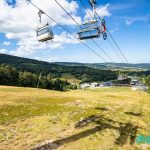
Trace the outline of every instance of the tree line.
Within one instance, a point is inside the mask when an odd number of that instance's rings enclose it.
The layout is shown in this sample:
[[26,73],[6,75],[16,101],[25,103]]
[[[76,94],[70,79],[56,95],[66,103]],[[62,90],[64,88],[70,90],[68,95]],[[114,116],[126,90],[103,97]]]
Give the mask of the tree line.
[[68,81],[60,79],[61,78],[52,78],[54,77],[50,75],[52,74],[47,74],[46,76],[41,74],[37,75],[37,74],[25,71],[19,71],[15,68],[8,65],[3,64],[1,65],[0,66],[0,85],[20,86],[23,87],[31,87],[47,89],[54,90],[63,91],[69,89],[75,89],[78,87],[75,85],[71,85]]
[[148,91],[150,94],[150,74],[149,76],[145,76],[145,75],[141,77],[142,80],[144,84],[148,86],[149,87]]
[[[62,74],[65,73],[69,73],[73,75],[78,79],[81,80],[81,83],[87,82],[102,81],[106,81],[116,79],[118,75],[117,73],[112,71],[106,70],[102,70],[94,69],[86,67],[68,67],[64,66],[56,67],[51,67],[51,73],[50,71],[45,74],[45,72],[38,73],[33,71],[31,66],[31,71],[25,69],[25,70],[18,68],[10,66],[10,65],[3,64],[1,65],[0,66],[0,85],[20,86],[25,87],[30,87],[41,88],[46,89],[63,91],[67,89],[76,89],[77,87],[77,85],[73,85],[66,80],[61,79]],[[56,70],[55,70],[57,67],[57,73]],[[35,69],[38,70],[38,69],[39,68]]]

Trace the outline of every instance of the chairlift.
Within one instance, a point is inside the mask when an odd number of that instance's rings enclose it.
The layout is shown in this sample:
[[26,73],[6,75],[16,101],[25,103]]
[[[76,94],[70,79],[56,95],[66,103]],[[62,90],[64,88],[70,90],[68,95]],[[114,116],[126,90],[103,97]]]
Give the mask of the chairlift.
[[88,0],[93,9],[93,12],[94,18],[90,21],[83,23],[80,27],[80,31],[76,34],[78,34],[78,38],[81,40],[91,39],[94,38],[99,38],[101,34],[103,35],[103,39],[105,40],[107,39],[106,26],[105,20],[103,19],[102,18],[101,22],[97,16],[96,12],[96,8],[95,6],[97,2],[95,1],[97,0]]
[[54,37],[51,27],[48,23],[42,27],[38,28],[37,29],[37,35],[39,42],[45,42],[49,40],[52,40]]
[[[38,40],[40,41],[38,42],[46,42],[50,40],[54,39],[54,34],[53,34],[51,26],[47,23],[46,25],[39,27],[37,27],[36,31]],[[38,14],[40,19],[40,23],[38,24],[41,24],[41,15],[45,13],[44,12],[40,10]]]
[[79,37],[77,37],[81,40],[89,39],[94,38],[99,38],[100,36],[101,31],[100,33],[100,27],[98,25],[98,21],[97,20],[93,20],[82,24],[80,27],[80,32],[77,33]]

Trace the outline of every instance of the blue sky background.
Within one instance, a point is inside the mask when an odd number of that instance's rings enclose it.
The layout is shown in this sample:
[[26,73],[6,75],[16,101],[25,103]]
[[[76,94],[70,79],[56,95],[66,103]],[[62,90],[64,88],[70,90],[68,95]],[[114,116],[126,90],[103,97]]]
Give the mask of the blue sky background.
[[[130,63],[150,63],[150,0],[98,0],[97,8],[99,9],[107,5],[107,10],[109,14],[104,17],[106,20],[108,26],[107,26],[112,35],[115,39],[125,55],[127,59]],[[101,59],[91,52],[84,46],[80,43],[76,42],[72,43],[73,42],[66,42],[67,38],[63,40],[63,36],[53,45],[53,43],[49,42],[47,47],[42,47],[37,50],[34,48],[32,52],[28,49],[24,51],[23,47],[27,49],[29,41],[22,47],[18,44],[20,41],[23,42],[24,38],[20,38],[12,37],[8,36],[10,32],[8,27],[6,30],[0,23],[0,52],[19,56],[24,57],[43,60],[48,61],[73,62],[96,63],[104,62]],[[120,58],[117,56],[116,52],[112,48],[107,41],[102,40],[102,38],[96,39],[96,40],[101,46],[111,57],[115,62],[121,62]],[[78,8],[73,12],[70,11],[74,16],[81,17],[82,21],[86,14],[79,0],[74,1],[78,4]],[[88,45],[96,51],[101,55],[108,61],[110,61],[93,43],[91,40],[87,40],[86,43]],[[12,11],[16,9],[16,5],[15,0],[8,0],[6,1],[2,0],[5,5],[9,5],[6,8],[10,7]],[[75,34],[79,30],[77,26],[65,24],[61,24],[64,26],[72,33]],[[59,35],[65,32],[56,25],[54,25],[53,28],[54,34]],[[12,15],[7,11],[8,14],[3,14],[2,18],[0,13],[0,17],[1,17],[0,21],[4,24],[8,22],[7,17]],[[88,4],[87,0],[83,0],[87,8],[91,9],[89,4]],[[17,33],[17,25],[15,30],[14,28],[13,34]],[[2,11],[6,13],[4,9],[5,7],[2,7]],[[74,2],[69,0],[68,4]],[[38,24],[34,23],[34,27]],[[24,23],[19,25],[24,26]],[[107,38],[111,41],[110,37]],[[36,21],[38,23],[38,17]],[[21,23],[23,22],[21,18]],[[68,38],[70,39],[70,34]],[[73,40],[75,38],[71,38]],[[64,2],[65,0],[61,1]],[[19,32],[22,33],[22,31]]]

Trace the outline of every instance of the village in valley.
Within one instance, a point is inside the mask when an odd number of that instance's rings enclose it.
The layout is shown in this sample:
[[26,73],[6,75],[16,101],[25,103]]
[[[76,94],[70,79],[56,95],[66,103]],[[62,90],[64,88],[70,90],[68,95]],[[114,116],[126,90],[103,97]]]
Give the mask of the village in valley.
[[[106,88],[114,86],[130,87],[131,87],[131,90],[140,90],[144,91],[148,90],[148,86],[147,86],[137,77],[127,77],[123,75],[119,75],[117,80],[113,80],[105,82],[89,82],[81,84],[80,83],[80,87],[81,89],[85,89],[90,88],[90,89],[99,88]],[[124,83],[126,82],[121,82],[126,80],[129,82]]]

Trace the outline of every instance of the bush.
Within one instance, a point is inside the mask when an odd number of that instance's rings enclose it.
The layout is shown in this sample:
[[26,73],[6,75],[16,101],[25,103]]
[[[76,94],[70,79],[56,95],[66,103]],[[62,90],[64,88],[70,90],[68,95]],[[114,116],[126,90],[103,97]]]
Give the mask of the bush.
[[73,90],[77,89],[77,85],[68,85],[67,84],[66,89],[72,89]]
[[0,84],[3,85],[16,85],[18,81],[18,76],[19,74],[16,69],[7,65],[3,64],[0,66]]

